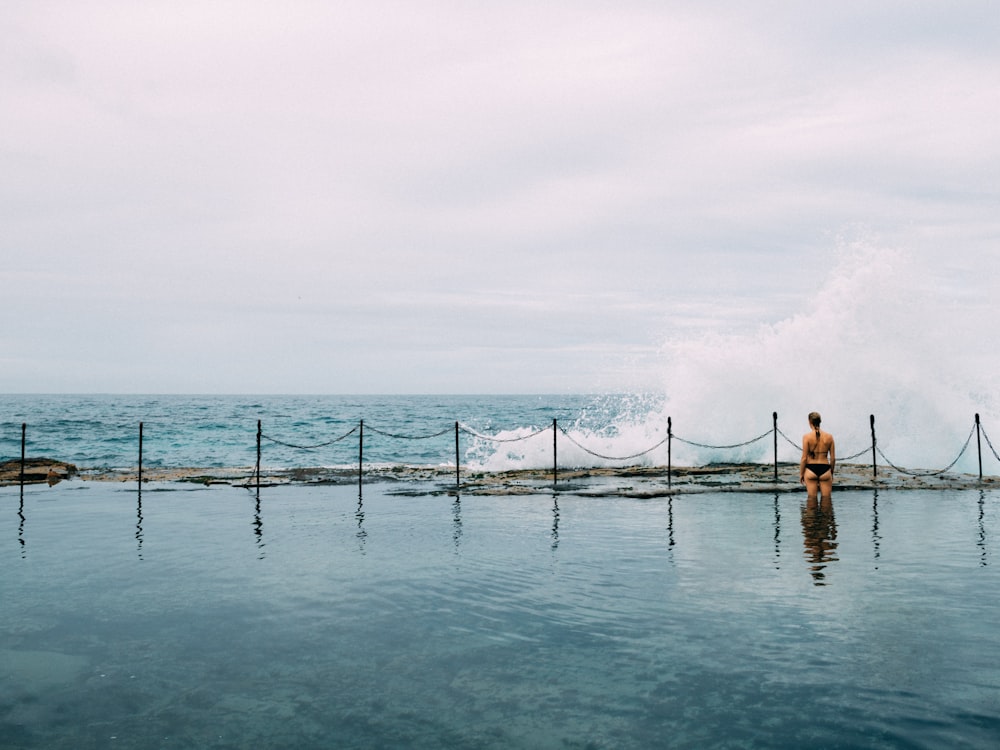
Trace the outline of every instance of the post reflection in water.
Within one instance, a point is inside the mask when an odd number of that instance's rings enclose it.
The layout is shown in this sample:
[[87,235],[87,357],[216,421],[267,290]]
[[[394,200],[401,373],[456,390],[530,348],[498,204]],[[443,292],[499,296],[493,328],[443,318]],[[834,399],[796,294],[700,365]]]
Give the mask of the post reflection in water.
[[461,504],[460,497],[456,496],[453,505],[453,540],[456,551],[459,549],[462,535]]
[[255,498],[255,504],[254,519],[252,524],[257,545],[259,552],[258,559],[264,559],[266,555],[264,550],[265,544],[263,538],[263,527],[261,505],[260,493],[258,488]]
[[780,550],[781,522],[779,498],[780,496],[776,493],[774,497],[774,561],[775,569],[780,569]]
[[986,494],[984,490],[980,490],[978,504],[978,538],[977,543],[980,553],[980,567],[986,567],[988,564],[988,554],[986,542],[986,533],[984,520],[985,512],[985,500]]
[[837,531],[832,498],[821,500],[808,498],[801,508],[801,515],[806,558],[809,563],[814,585],[825,585],[825,569],[829,563],[837,561]]
[[21,490],[18,514],[19,519],[18,532],[18,541],[20,546],[22,559],[26,556],[26,542],[24,534],[25,524],[26,518],[24,512],[24,502],[23,485]]
[[551,537],[552,541],[551,546],[551,550],[557,550],[559,543],[559,520],[560,516],[559,511],[557,496],[553,494],[553,521]]
[[365,516],[363,508],[363,502],[361,493],[359,491],[358,501],[358,505],[355,513],[355,517],[357,521],[358,530],[356,534],[356,537],[358,541],[359,550],[363,555],[365,552],[365,546],[367,535],[363,525]]
[[878,491],[876,488],[873,492],[873,512],[872,533],[873,557],[875,564],[875,569],[878,570],[879,564],[881,535],[879,529],[878,496]]
[[139,560],[143,559],[142,551],[143,543],[143,525],[141,484],[137,492],[137,517],[135,537],[137,544],[137,553]]
[[674,522],[672,496],[668,496],[667,501],[668,527],[668,553],[670,563],[674,563],[674,557],[673,555],[675,543],[674,526]]

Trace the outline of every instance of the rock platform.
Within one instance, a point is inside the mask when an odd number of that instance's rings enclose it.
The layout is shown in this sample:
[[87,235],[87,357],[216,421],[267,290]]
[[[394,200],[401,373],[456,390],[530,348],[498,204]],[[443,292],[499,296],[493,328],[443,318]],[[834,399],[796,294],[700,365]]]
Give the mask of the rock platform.
[[[773,464],[721,463],[695,467],[673,467],[669,474],[666,467],[560,468],[554,477],[552,468],[491,472],[462,470],[456,480],[455,467],[365,466],[361,483],[389,483],[393,494],[420,495],[503,495],[548,493],[649,498],[705,492],[744,492],[777,493],[802,492],[797,463],[778,463],[777,476]],[[834,482],[834,491],[883,489],[906,490],[983,489],[1000,486],[1000,477],[950,473],[937,473],[878,466],[874,475],[870,464],[838,464]],[[24,484],[55,483],[65,480],[85,482],[138,482],[138,468],[118,470],[78,468],[72,464],[48,458],[34,458],[25,460]],[[143,469],[143,483],[192,483],[256,488],[257,482],[253,467],[215,469],[183,467]],[[357,485],[357,468],[302,468],[261,470],[260,486],[295,485]],[[20,484],[20,460],[11,460],[0,464],[0,485]]]

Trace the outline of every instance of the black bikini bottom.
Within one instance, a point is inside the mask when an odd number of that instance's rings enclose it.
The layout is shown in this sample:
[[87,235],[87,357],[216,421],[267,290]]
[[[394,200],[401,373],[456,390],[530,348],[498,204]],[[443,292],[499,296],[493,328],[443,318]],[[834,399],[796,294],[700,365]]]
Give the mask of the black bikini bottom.
[[806,468],[813,472],[816,476],[818,478],[829,471],[830,471],[830,464],[806,464]]

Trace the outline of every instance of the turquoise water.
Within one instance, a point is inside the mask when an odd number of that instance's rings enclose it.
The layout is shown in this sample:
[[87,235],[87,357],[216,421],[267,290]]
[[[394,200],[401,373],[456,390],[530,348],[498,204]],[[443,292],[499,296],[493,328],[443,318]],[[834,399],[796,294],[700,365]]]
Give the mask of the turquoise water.
[[[553,465],[552,420],[558,420],[558,462],[564,467],[666,466],[693,466],[716,462],[773,463],[776,451],[781,462],[798,462],[805,415],[781,413],[778,420],[779,438],[773,441],[773,411],[768,407],[733,404],[735,420],[680,419],[669,416],[663,394],[473,396],[91,395],[0,394],[0,460],[20,457],[22,428],[25,424],[26,455],[64,460],[87,470],[133,469],[138,466],[140,422],[143,426],[143,466],[148,469],[192,467],[211,469],[249,468],[255,466],[258,420],[263,432],[261,463],[263,468],[356,468],[362,455],[365,466],[454,466],[455,461],[472,470],[545,469]],[[902,429],[891,419],[879,433],[879,462],[921,471],[951,469],[976,474],[981,459],[985,475],[996,475],[1000,461],[983,426],[982,438],[974,440],[972,414],[960,432],[942,431],[933,423],[923,430]],[[864,436],[857,435],[858,414],[828,420],[837,439],[838,459],[868,461],[872,451],[868,413],[863,415]],[[456,453],[455,424],[460,424],[460,443]],[[672,418],[672,442],[667,444],[668,423]]]
[[840,492],[830,508],[808,508],[800,495],[702,494],[654,500],[586,498],[569,494],[456,498],[367,485],[361,502],[351,487],[274,487],[257,496],[240,488],[152,486],[138,496],[133,485],[68,482],[52,487],[0,488],[0,748],[317,748],[990,747],[1000,743],[1000,587],[1000,497],[994,492]]
[[[358,424],[365,421],[364,456],[369,464],[455,465],[454,425],[459,421],[463,427],[460,458],[462,464],[480,464],[495,456],[498,445],[473,438],[479,432],[508,438],[551,427],[553,419],[589,433],[609,430],[635,410],[643,415],[656,398],[573,396],[369,396],[82,395],[0,395],[0,459],[20,457],[22,425],[26,425],[26,455],[61,459],[88,469],[130,468],[138,465],[140,422],[143,426],[143,465],[147,467],[188,467],[221,468],[254,466],[258,420],[263,431],[262,465],[273,468],[357,466],[359,451]],[[538,457],[524,456],[504,445],[498,468],[518,468],[551,465],[551,438],[528,446]]]

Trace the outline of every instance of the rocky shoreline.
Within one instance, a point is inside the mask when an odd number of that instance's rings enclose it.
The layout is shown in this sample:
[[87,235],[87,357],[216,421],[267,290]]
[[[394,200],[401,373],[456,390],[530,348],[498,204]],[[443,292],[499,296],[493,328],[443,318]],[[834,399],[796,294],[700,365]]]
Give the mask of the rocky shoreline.
[[[364,466],[363,483],[392,483],[394,494],[432,495],[441,494],[488,495],[531,494],[554,491],[564,494],[649,498],[703,492],[752,492],[775,493],[802,492],[797,463],[778,463],[776,478],[774,464],[721,463],[697,467],[675,467],[668,473],[666,467],[645,467],[560,469],[554,478],[552,469],[487,472],[463,470],[457,478],[454,467]],[[879,466],[874,477],[871,465],[843,464],[837,466],[835,490],[886,489],[902,490],[981,489],[1000,486],[1000,477],[950,473],[938,474]],[[95,482],[138,482],[138,468],[118,470],[79,468],[71,463],[45,458],[25,459],[23,484],[54,484],[64,481]],[[256,488],[257,482],[253,467],[217,468],[143,468],[142,484],[190,483]],[[359,483],[357,469],[316,467],[261,471],[260,486],[295,485],[351,485]],[[0,487],[22,483],[20,459],[0,463]]]

